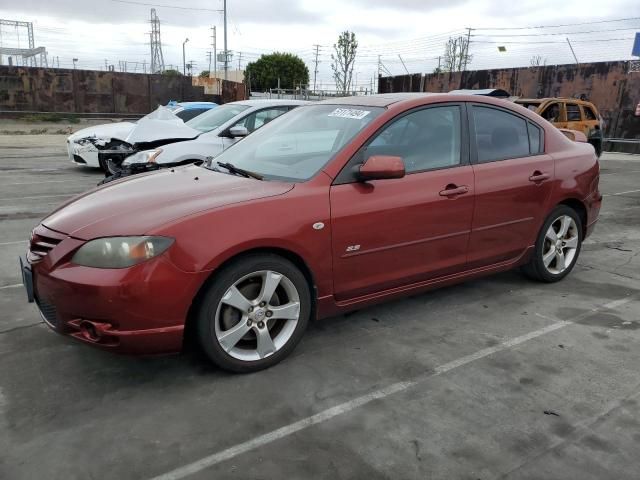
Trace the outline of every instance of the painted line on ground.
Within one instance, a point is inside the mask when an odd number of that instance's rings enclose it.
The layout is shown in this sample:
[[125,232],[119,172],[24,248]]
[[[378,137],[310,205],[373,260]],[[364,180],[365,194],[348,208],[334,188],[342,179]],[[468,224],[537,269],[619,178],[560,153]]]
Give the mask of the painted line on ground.
[[205,457],[161,475],[152,478],[151,480],[179,480],[202,471],[206,469],[250,451],[291,435],[309,427],[329,420],[333,418],[352,411],[369,403],[404,391],[429,379],[494,354],[508,349],[572,324],[577,320],[601,310],[616,308],[633,300],[634,296],[628,296],[592,309],[574,317],[570,320],[560,320],[544,317],[554,321],[551,325],[508,340],[495,346],[484,349],[436,367],[429,373],[404,382],[398,382],[322,411],[316,414]]
[[632,193],[635,193],[640,192],[640,189],[635,189],[637,190],[633,190],[621,192],[610,194],[604,194],[603,197],[616,196]]
[[28,244],[28,241],[26,240],[19,240],[21,241],[16,241],[4,242],[0,243],[0,246],[10,245],[21,244]]
[[0,198],[0,201],[23,200],[29,199],[48,198],[65,197],[69,197],[80,194],[85,192],[86,191],[81,191],[73,193],[65,194],[44,195],[30,196],[20,197],[4,198]]
[[17,284],[14,284],[10,285],[0,286],[0,290],[7,289],[22,287],[24,285],[21,283]]
[[[34,185],[50,183],[69,183],[76,180],[75,177],[74,179],[60,180],[41,181],[39,182],[24,182],[6,183],[0,184],[0,187],[4,186],[23,185]],[[91,178],[89,177],[83,177],[86,178]]]

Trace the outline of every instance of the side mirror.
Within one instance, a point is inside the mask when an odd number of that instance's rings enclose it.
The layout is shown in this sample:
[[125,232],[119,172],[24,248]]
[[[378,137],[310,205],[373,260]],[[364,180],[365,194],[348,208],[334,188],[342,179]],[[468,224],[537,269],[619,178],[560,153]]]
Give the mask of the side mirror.
[[364,181],[368,180],[391,179],[401,178],[405,176],[405,168],[404,163],[401,157],[395,156],[376,155],[368,158],[360,167],[358,173],[359,178]]
[[236,125],[236,126],[231,127],[229,130],[229,136],[232,138],[237,138],[244,137],[249,135],[249,132],[247,128],[243,126]]

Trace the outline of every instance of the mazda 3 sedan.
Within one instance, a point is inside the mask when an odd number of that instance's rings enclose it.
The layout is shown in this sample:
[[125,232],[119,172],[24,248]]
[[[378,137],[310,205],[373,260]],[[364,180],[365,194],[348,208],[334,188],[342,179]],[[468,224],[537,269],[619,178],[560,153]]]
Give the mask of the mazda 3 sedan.
[[536,114],[520,106],[487,97],[441,94],[392,94],[331,100],[299,108],[273,121],[202,166],[191,165],[123,179],[78,196],[49,215],[33,231],[22,271],[29,300],[35,301],[46,323],[55,331],[108,350],[140,354],[153,354],[180,351],[186,331],[194,333],[209,358],[222,368],[238,372],[255,371],[275,364],[292,352],[310,321],[395,298],[517,267],[536,280],[556,283],[575,266],[583,240],[592,232],[600,210],[599,165],[593,148],[580,133],[573,141]]

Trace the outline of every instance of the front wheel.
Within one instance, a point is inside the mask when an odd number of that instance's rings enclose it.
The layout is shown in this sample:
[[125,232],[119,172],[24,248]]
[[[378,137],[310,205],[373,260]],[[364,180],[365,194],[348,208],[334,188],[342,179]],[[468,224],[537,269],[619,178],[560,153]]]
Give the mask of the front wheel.
[[260,370],[274,365],[291,353],[301,338],[307,326],[311,311],[311,300],[310,289],[305,277],[293,263],[277,255],[247,255],[231,263],[218,272],[203,296],[197,315],[197,326],[199,342],[209,358],[221,368],[235,372],[250,372]]
[[528,264],[523,267],[523,272],[533,279],[549,283],[559,281],[569,274],[577,262],[582,243],[582,222],[576,211],[565,205],[558,205],[548,217],[538,236],[533,255]]

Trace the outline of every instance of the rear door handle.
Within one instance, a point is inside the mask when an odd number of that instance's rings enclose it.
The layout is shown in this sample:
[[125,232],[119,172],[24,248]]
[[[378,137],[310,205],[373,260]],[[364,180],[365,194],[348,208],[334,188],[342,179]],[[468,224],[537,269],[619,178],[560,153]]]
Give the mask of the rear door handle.
[[454,185],[456,184],[449,184],[445,189],[439,192],[439,195],[442,196],[451,197],[464,194],[468,192],[469,188],[465,185],[459,186]]
[[543,173],[539,171],[535,171],[529,178],[529,181],[534,182],[541,182],[550,178],[550,175],[547,173]]

